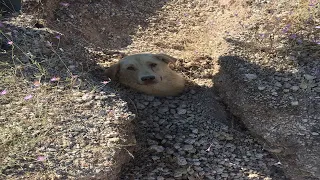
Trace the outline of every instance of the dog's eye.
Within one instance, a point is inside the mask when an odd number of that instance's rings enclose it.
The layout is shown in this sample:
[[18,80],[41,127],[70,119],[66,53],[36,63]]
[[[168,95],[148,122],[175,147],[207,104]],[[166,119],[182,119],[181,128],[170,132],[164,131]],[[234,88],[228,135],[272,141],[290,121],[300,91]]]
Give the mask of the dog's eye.
[[153,68],[157,66],[157,64],[153,63],[151,63],[150,66],[151,67]]
[[134,71],[136,69],[132,66],[130,66],[126,68],[128,69],[126,70],[130,70]]

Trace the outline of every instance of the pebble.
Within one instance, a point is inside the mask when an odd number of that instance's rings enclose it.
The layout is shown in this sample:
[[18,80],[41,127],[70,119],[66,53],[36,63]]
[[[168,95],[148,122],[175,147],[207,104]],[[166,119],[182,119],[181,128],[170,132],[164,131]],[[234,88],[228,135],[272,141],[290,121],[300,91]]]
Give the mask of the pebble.
[[188,144],[194,144],[196,141],[196,139],[194,139],[188,138],[190,139],[186,139],[184,142]]
[[140,109],[145,109],[146,106],[145,105],[141,103],[137,103],[136,107],[138,108],[136,109],[142,110]]
[[177,164],[181,166],[187,165],[188,164],[186,159],[183,157],[179,156],[178,158],[177,156]]
[[162,103],[159,101],[155,101],[157,102],[153,102],[153,106],[156,107],[161,105]]
[[316,77],[308,74],[304,74],[306,75],[303,75],[306,80],[311,81],[315,79]]
[[308,88],[308,84],[303,82],[304,83],[302,83],[298,86],[302,89],[307,89]]
[[222,176],[220,177],[227,178],[230,176],[228,174],[224,173],[220,175]]
[[291,89],[292,91],[296,91],[299,90],[299,86],[292,86]]
[[320,93],[320,86],[318,87],[316,87],[312,89],[314,91],[318,93]]
[[288,89],[283,89],[283,92],[287,93],[291,91]]
[[174,177],[177,178],[182,177],[182,176],[184,173],[185,175],[184,170],[180,169],[178,169],[174,171]]
[[318,136],[320,134],[316,132],[314,132],[310,133],[314,136]]
[[160,157],[156,156],[152,156],[151,158],[155,161],[160,159]]
[[292,101],[291,104],[293,106],[298,106],[299,104],[299,102],[297,101]]
[[178,109],[177,113],[180,115],[186,114],[187,110],[185,109]]
[[197,134],[199,132],[198,129],[194,129],[193,128],[192,133]]
[[169,111],[169,110],[168,106],[166,106],[159,108],[158,111],[160,114],[163,114]]
[[291,84],[289,83],[284,83],[284,88],[290,89],[291,88]]
[[153,96],[146,96],[145,99],[150,102],[154,101],[155,97]]
[[86,102],[87,101],[89,101],[93,99],[93,95],[88,93],[86,94],[84,94],[81,98],[82,100]]
[[195,148],[190,144],[186,145],[184,145],[183,148],[183,150],[187,151],[191,151]]
[[276,82],[275,85],[277,87],[282,87],[282,84],[280,82]]
[[197,161],[193,163],[195,166],[200,166],[202,164],[198,161]]
[[245,77],[250,81],[256,79],[257,79],[257,75],[255,74],[245,74]]
[[163,152],[165,149],[163,146],[153,145],[149,148],[153,150],[154,150],[159,153]]

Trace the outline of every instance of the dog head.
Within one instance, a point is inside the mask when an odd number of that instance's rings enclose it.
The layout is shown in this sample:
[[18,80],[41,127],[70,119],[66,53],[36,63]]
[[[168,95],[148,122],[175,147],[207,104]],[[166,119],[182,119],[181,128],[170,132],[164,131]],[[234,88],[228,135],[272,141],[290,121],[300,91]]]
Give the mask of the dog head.
[[106,72],[108,77],[113,80],[118,80],[122,83],[131,86],[134,84],[137,85],[149,85],[156,84],[162,81],[168,73],[167,71],[171,70],[168,65],[169,63],[173,63],[177,60],[170,56],[163,54],[136,54],[134,55],[128,56],[122,59],[117,63],[108,68]]

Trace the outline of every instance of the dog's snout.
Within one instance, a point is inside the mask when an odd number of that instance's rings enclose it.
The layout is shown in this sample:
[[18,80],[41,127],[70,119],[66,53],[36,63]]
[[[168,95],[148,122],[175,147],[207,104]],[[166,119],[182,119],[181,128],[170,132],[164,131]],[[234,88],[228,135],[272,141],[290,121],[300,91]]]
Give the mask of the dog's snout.
[[141,76],[141,81],[151,81],[155,79],[155,76],[143,76],[142,78]]

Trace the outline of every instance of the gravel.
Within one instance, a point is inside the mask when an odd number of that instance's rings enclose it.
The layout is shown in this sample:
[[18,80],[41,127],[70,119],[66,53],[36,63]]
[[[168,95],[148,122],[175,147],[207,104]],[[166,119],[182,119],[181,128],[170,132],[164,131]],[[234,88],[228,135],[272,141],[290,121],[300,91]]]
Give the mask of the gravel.
[[[130,97],[136,105],[140,103],[147,104],[144,110],[138,110],[138,118],[136,121],[136,136],[139,150],[133,154],[135,158],[123,170],[120,179],[181,179],[218,179],[229,178],[231,179],[248,178],[250,174],[256,174],[259,179],[267,178],[284,179],[281,169],[277,164],[278,160],[273,158],[268,152],[264,151],[262,146],[257,143],[247,132],[241,132],[231,128],[226,125],[229,121],[225,115],[224,107],[214,100],[214,93],[205,88],[192,88],[179,97],[161,98],[155,97],[149,102],[147,96],[139,94],[132,94]],[[152,101],[157,101],[159,110],[155,110]],[[174,109],[176,113],[168,116],[170,114],[169,109]],[[198,106],[199,102],[202,106]]]

